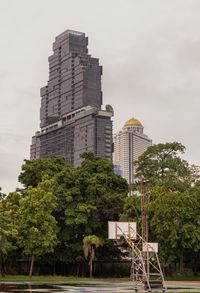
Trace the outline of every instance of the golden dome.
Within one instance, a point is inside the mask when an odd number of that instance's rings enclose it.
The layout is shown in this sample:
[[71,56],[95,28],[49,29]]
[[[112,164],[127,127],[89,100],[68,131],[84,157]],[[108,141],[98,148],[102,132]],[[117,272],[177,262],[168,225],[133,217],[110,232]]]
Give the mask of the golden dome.
[[142,126],[142,125],[140,121],[134,118],[129,119],[127,122],[126,120],[125,126],[129,126],[136,125]]

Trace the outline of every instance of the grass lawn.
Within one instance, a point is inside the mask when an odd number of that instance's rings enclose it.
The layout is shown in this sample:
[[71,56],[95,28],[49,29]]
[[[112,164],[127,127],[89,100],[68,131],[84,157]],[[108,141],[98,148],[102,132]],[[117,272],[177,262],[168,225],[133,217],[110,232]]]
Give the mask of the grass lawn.
[[178,275],[175,275],[171,277],[165,277],[165,280],[168,281],[200,281],[200,277],[198,274],[197,276],[191,275],[182,275],[176,274]]
[[[51,283],[60,282],[88,282],[102,282],[100,281],[109,282],[127,282],[131,280],[128,278],[85,278],[70,276],[32,276],[31,281],[36,282],[53,282]],[[26,275],[7,275],[4,277],[0,277],[0,282],[14,281],[19,282],[25,282],[30,281],[28,276]],[[171,277],[166,277],[165,280],[168,281],[200,281],[200,276],[199,276],[178,275]]]
[[[73,282],[103,282],[128,282],[129,280],[129,278],[104,278],[83,278],[71,276],[32,276],[31,281],[32,282],[50,283],[54,283]],[[7,275],[4,277],[0,277],[0,282],[29,282],[30,280],[28,276],[24,275]]]

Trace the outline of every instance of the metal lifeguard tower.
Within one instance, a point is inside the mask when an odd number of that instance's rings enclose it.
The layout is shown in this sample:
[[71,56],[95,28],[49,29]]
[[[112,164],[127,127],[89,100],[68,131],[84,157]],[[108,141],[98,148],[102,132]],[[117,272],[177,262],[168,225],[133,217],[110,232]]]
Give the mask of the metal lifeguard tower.
[[138,291],[143,284],[145,290],[150,292],[154,289],[160,289],[165,292],[167,289],[158,256],[158,243],[151,243],[146,241],[142,236],[137,233],[136,224],[135,222],[118,222],[108,221],[108,239],[118,240],[122,238],[126,241],[131,249],[132,255],[132,272],[131,276],[133,281],[134,290]]

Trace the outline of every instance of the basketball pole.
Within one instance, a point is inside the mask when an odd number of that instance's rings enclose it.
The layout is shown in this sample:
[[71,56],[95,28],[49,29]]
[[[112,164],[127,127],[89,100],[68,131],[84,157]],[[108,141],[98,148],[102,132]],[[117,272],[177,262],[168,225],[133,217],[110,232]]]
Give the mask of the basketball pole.
[[[149,201],[148,188],[149,182],[147,181],[142,181],[141,184],[141,212],[142,230],[142,238],[144,242],[148,242],[148,214],[147,209]],[[145,254],[145,262],[146,270],[148,278],[149,278],[149,253],[148,250]]]

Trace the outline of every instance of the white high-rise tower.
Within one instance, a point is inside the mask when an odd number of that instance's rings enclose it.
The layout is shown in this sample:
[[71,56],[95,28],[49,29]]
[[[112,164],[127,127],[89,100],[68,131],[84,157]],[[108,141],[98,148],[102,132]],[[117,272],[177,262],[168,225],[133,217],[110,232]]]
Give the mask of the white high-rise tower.
[[114,135],[114,146],[113,161],[114,165],[120,168],[122,176],[127,180],[128,184],[134,183],[134,179],[135,167],[134,163],[140,155],[142,155],[147,148],[152,145],[152,140],[148,138],[148,136],[143,133],[143,127],[140,121],[134,118],[132,118],[126,122],[122,130],[118,132],[118,133]]

